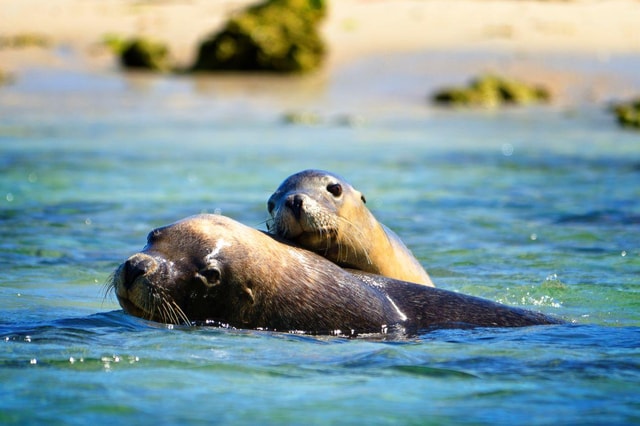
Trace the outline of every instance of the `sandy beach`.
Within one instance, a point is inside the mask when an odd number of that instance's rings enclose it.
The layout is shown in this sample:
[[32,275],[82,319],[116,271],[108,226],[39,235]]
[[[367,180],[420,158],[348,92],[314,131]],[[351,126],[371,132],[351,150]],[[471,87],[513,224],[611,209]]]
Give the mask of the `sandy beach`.
[[[541,52],[577,52],[596,55],[606,55],[614,53],[640,53],[640,2],[633,0],[518,1],[508,0],[342,0],[330,2],[330,13],[322,28],[330,49],[329,68],[366,55],[400,51],[496,49],[516,53]],[[99,47],[106,34],[124,36],[143,35],[167,43],[177,64],[188,64],[193,58],[198,41],[219,28],[229,16],[252,2],[245,0],[167,0],[161,1],[115,0],[94,1],[90,0],[0,0],[0,36],[6,38],[22,34],[35,34],[43,36],[51,46],[62,46],[87,55],[91,63],[101,66],[109,53]],[[49,61],[53,66],[57,60],[41,54],[5,47],[0,50],[0,62],[4,70],[13,70],[36,62]]]

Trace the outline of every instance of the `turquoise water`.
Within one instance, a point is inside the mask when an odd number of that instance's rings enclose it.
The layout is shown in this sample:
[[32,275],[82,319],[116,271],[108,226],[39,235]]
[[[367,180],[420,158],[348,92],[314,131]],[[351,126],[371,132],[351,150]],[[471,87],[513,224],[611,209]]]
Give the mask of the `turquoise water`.
[[[281,424],[635,424],[640,416],[640,134],[620,130],[599,103],[488,112],[449,111],[430,108],[423,102],[430,86],[445,78],[439,70],[420,75],[426,57],[406,56],[390,67],[384,61],[356,63],[336,74],[291,79],[219,77],[191,79],[87,72],[82,69],[26,69],[14,85],[0,88],[0,264],[0,424]],[[567,319],[569,325],[518,329],[437,330],[406,341],[373,341],[321,338],[254,331],[162,326],[124,315],[113,298],[104,296],[104,284],[119,262],[143,247],[148,230],[198,212],[218,212],[264,230],[267,198],[287,175],[311,166],[341,173],[366,195],[369,207],[412,248],[440,287],[541,311]],[[613,73],[624,81],[627,57],[596,65],[586,79]],[[289,111],[315,113],[316,125],[286,125],[281,116]],[[433,65],[445,60],[436,54]],[[628,88],[640,89],[637,79]]]

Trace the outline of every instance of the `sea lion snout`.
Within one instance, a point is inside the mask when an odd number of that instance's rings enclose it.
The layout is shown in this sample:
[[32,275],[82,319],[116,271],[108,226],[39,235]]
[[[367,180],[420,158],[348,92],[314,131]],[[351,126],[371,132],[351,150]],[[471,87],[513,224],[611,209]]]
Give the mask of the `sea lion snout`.
[[157,267],[157,261],[152,257],[143,253],[136,253],[126,260],[123,265],[122,274],[122,284],[126,289],[130,289],[137,279],[154,271]]
[[290,209],[292,213],[297,220],[300,220],[302,212],[303,207],[303,203],[304,197],[300,194],[292,194],[286,197],[285,206]]

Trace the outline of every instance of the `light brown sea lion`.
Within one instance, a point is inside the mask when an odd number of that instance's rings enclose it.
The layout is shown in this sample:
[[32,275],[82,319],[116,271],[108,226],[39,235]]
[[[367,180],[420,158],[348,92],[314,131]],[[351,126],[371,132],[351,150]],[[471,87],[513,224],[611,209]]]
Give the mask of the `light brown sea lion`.
[[357,271],[352,273],[309,251],[292,246],[271,235],[248,227],[221,215],[198,215],[152,231],[149,235],[146,247],[126,260],[114,273],[108,288],[113,289],[122,308],[129,314],[163,323],[182,324],[204,323],[251,329],[304,332],[314,334],[340,334],[352,336],[371,333],[383,333],[387,330],[399,330],[403,333],[414,333],[429,327],[510,326],[526,326],[559,322],[542,314],[510,307],[473,297]]
[[428,274],[419,262],[396,234],[377,220],[365,205],[366,201],[364,196],[338,175],[323,170],[306,170],[288,177],[269,198],[267,205],[271,219],[268,223],[270,231],[307,249],[311,250],[344,267],[356,269],[405,281],[434,286]]

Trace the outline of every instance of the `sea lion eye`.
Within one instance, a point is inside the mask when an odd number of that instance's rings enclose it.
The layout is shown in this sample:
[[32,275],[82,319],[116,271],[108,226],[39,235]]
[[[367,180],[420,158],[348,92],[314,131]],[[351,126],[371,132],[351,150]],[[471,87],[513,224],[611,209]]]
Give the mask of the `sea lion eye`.
[[156,242],[157,242],[161,234],[161,228],[159,228],[152,230],[147,236],[147,245],[152,245]]
[[336,183],[337,184],[329,184],[326,189],[329,192],[335,197],[339,197],[342,193],[342,187],[341,185]]

